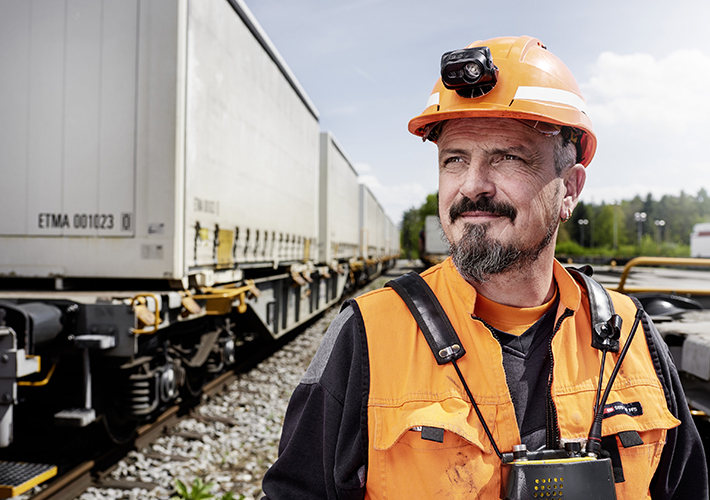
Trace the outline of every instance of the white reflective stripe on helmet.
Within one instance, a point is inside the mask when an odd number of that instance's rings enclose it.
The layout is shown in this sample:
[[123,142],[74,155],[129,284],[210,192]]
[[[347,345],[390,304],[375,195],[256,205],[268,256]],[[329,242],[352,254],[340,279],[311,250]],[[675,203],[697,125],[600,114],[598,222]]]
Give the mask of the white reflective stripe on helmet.
[[426,107],[428,107],[434,105],[438,105],[440,101],[440,96],[439,92],[435,92],[430,95],[427,101]]
[[555,103],[571,106],[586,114],[586,103],[578,95],[568,91],[553,88],[543,87],[519,86],[513,99],[543,101]]

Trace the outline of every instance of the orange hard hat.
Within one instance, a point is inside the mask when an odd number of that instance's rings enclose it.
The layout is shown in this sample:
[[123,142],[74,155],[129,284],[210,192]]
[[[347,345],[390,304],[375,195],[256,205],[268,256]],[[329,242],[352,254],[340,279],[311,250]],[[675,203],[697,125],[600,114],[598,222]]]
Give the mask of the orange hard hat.
[[447,88],[440,78],[435,85],[423,113],[409,121],[409,131],[427,140],[430,130],[439,122],[450,119],[469,117],[497,117],[517,119],[532,123],[538,122],[573,128],[578,154],[577,161],[585,166],[589,164],[596,150],[596,141],[591,122],[585,111],[586,104],[576,81],[571,73],[561,60],[547,50],[539,40],[526,36],[497,38],[472,43],[468,48],[488,47],[485,52],[492,60],[494,70],[493,83],[484,88],[483,94],[475,97],[464,97],[455,89]]

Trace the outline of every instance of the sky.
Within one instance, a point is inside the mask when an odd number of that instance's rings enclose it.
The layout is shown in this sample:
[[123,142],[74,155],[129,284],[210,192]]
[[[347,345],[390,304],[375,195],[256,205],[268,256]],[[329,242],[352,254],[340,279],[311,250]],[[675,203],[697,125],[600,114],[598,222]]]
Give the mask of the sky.
[[538,38],[569,67],[581,87],[598,140],[597,154],[589,166],[582,201],[593,203],[612,203],[650,194],[657,199],[666,194],[696,194],[702,187],[710,192],[710,140],[703,138],[710,123],[710,51],[707,34],[710,17],[710,3],[706,0],[559,1],[401,0],[244,0],[320,112],[320,129],[331,131],[392,220],[398,224],[405,210],[422,205],[427,195],[437,191],[436,147],[408,133],[407,123],[422,111],[438,76],[441,54],[491,37],[527,35]]

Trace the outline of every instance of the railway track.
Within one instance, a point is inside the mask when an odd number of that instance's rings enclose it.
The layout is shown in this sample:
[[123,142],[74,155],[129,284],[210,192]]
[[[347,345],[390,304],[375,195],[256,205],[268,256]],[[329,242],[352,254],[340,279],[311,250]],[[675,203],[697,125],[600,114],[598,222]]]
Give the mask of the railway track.
[[[138,428],[134,439],[129,443],[112,447],[97,454],[90,459],[84,460],[69,469],[36,494],[29,493],[17,498],[37,500],[74,500],[91,486],[103,488],[130,489],[137,488],[151,490],[157,484],[139,481],[117,481],[109,478],[109,474],[118,462],[132,450],[142,450],[177,426],[182,419],[193,418],[210,422],[218,421],[227,424],[234,424],[233,420],[225,417],[200,415],[197,411],[201,403],[226,390],[241,374],[246,372],[281,348],[304,330],[307,326],[271,343],[258,342],[243,356],[244,361],[238,364],[228,371],[205,384],[202,396],[184,401],[168,408],[154,421]],[[154,453],[152,457],[163,460],[183,461],[188,458],[175,455],[163,455]],[[183,434],[183,438],[200,439],[200,435],[187,435]],[[180,435],[179,430],[171,435]]]
[[[90,460],[83,461],[59,477],[37,494],[27,497],[33,500],[74,500],[91,486],[125,489],[139,488],[144,489],[151,489],[157,485],[138,481],[113,481],[108,478],[108,474],[118,461],[126,455],[130,450],[139,450],[145,448],[178,424],[181,418],[193,418],[198,415],[193,412],[196,408],[193,401],[182,405],[176,405],[167,409],[153,422],[145,425],[138,429],[134,440],[129,444],[117,446]],[[204,388],[204,397],[209,398],[225,389],[237,378],[240,368],[236,368],[223,374],[206,384]],[[171,460],[180,460],[186,457],[165,455],[157,458],[163,458]],[[218,416],[213,420],[221,420]]]

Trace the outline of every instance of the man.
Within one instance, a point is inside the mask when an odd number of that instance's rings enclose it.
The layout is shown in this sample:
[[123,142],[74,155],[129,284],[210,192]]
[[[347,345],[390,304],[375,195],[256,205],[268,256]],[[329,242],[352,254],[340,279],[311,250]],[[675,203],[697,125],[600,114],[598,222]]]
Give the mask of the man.
[[[264,478],[264,492],[269,499],[454,498],[500,499],[505,467],[492,446],[508,453],[522,443],[530,450],[563,448],[566,442],[584,443],[592,423],[601,355],[592,345],[588,294],[553,257],[559,222],[566,222],[576,205],[597,143],[578,86],[564,64],[535,39],[524,37],[486,40],[442,57],[442,79],[436,85],[422,114],[410,121],[409,131],[437,143],[439,154],[439,215],[453,257],[422,274],[443,307],[467,353],[457,363],[482,416],[478,417],[452,364],[439,365],[404,301],[389,287],[348,302],[330,328],[316,357],[293,395],[284,426],[279,458]],[[707,474],[703,451],[667,349],[648,317],[644,317],[604,408],[603,447],[612,455],[617,499],[707,498]],[[621,342],[627,341],[638,305],[627,297],[612,293],[614,309],[623,319]],[[613,363],[603,371],[608,381]],[[480,420],[492,431],[488,437]]]

